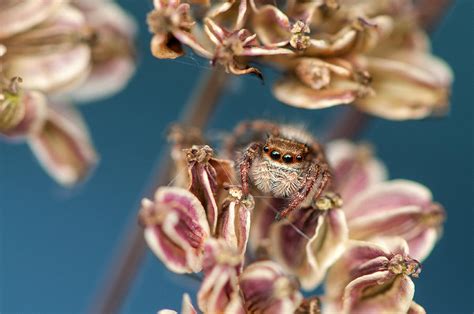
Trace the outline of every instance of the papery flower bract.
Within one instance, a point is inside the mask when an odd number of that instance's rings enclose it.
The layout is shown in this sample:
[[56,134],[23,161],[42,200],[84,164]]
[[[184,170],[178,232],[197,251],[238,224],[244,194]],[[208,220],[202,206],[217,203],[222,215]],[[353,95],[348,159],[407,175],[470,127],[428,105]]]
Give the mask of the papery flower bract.
[[140,220],[145,229],[144,233],[146,242],[152,250],[171,271],[178,273],[184,273],[197,272],[201,271],[205,240],[210,236],[210,232],[206,217],[206,213],[200,202],[193,194],[186,190],[174,187],[161,187],[156,192],[153,201],[146,199],[143,200],[139,215]]
[[239,290],[238,279],[243,263],[243,257],[238,251],[231,248],[222,240],[209,239],[206,243],[205,247],[204,262],[204,279],[197,294],[199,309],[205,313],[230,313],[229,306],[235,307],[234,298],[239,298],[238,292]]
[[369,86],[370,79],[367,73],[363,69],[358,70],[357,62],[353,62],[343,59],[337,58],[324,60],[316,58],[298,58],[294,63],[293,74],[277,82],[274,87],[274,94],[279,100],[297,107],[312,109],[324,108],[342,104],[350,104],[363,95],[371,94],[372,90]]
[[386,56],[376,57],[367,57],[367,69],[372,77],[371,85],[375,92],[373,95],[357,99],[357,105],[360,109],[372,114],[388,119],[396,120],[417,119],[423,118],[433,114],[441,115],[448,111],[450,88],[453,78],[452,72],[447,64],[443,61],[422,51],[399,50]]
[[368,149],[363,147],[358,147],[346,141],[337,141],[327,144],[327,156],[334,170],[336,189],[343,196],[344,204],[342,208],[345,212],[350,233],[350,239],[369,240],[374,237],[381,236],[399,236],[406,240],[410,249],[411,256],[421,261],[428,256],[441,233],[445,214],[442,206],[432,201],[432,194],[427,188],[415,182],[404,180],[395,180],[383,182],[386,178],[386,171],[383,165],[373,157]]
[[400,238],[392,239],[388,241],[382,240],[375,243],[356,241],[351,241],[346,251],[329,271],[325,287],[325,301],[322,312],[331,313],[408,313],[413,301],[414,291],[414,285],[410,277],[418,277],[420,266],[418,262],[409,256],[408,247],[405,241]]
[[89,172],[97,162],[98,158],[90,139],[86,126],[78,112],[73,108],[63,104],[48,107],[45,121],[40,130],[28,137],[28,142],[33,152],[40,163],[47,172],[58,182],[66,186],[74,184],[85,178]]
[[270,261],[258,261],[247,266],[241,275],[239,281],[240,288],[243,301],[246,311],[252,313],[272,313],[281,314],[294,312],[299,306],[302,300],[302,296],[298,289],[298,282],[292,278],[287,276],[281,267],[277,263]]
[[224,159],[218,159],[214,157],[212,148],[207,145],[198,146],[194,144],[191,148],[182,150],[186,157],[190,184],[188,188],[201,202],[205,208],[210,228],[212,234],[215,234],[216,230],[219,211],[218,207],[219,195],[223,190],[225,183],[229,184],[233,179],[234,172],[232,162]]
[[324,277],[328,268],[335,262],[343,252],[348,238],[348,230],[343,211],[339,209],[320,210],[313,208],[300,208],[285,221],[272,224],[270,231],[270,248],[271,256],[284,267],[287,272],[297,276],[303,288],[307,290],[311,290],[318,286]]
[[64,5],[40,24],[27,32],[6,39],[4,43],[7,49],[4,59],[4,69],[6,77],[20,76],[23,80],[25,88],[39,90],[45,92],[54,92],[70,90],[82,82],[89,73],[90,67],[91,50],[85,41],[90,34],[87,29],[87,25],[83,14],[77,9],[68,5]]

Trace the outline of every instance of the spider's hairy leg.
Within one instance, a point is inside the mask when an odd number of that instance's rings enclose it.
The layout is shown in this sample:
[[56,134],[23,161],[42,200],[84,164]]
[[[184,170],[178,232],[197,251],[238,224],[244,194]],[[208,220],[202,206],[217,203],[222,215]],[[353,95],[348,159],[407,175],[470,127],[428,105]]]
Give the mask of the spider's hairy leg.
[[254,120],[252,121],[244,121],[238,124],[235,128],[231,136],[225,141],[224,146],[225,151],[232,154],[235,149],[238,149],[238,144],[241,139],[245,137],[246,134],[250,134],[267,133],[273,136],[278,136],[279,132],[279,127],[277,124],[264,120]]
[[249,173],[252,163],[259,153],[262,148],[262,144],[257,142],[253,142],[255,143],[250,144],[244,152],[239,167],[243,192],[246,196],[249,192]]
[[321,166],[314,164],[312,164],[305,179],[304,183],[300,189],[291,199],[287,207],[276,215],[275,220],[280,220],[288,216],[291,212],[299,207],[303,201],[307,198],[309,194],[312,190],[314,185],[318,179],[321,171]]

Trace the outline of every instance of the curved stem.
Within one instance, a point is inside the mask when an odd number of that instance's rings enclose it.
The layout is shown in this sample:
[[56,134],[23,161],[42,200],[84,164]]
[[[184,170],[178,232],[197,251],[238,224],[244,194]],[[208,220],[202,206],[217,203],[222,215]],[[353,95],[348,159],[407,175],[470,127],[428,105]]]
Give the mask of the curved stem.
[[[123,239],[119,244],[117,252],[111,260],[110,265],[110,270],[106,277],[102,286],[90,310],[91,313],[117,313],[125,299],[135,276],[144,258],[146,250],[146,245],[143,236],[143,230],[138,224],[136,219],[132,219],[124,234]],[[211,72],[207,72],[198,80],[199,84],[190,97],[188,103],[180,117],[179,122],[185,125],[201,129],[204,128],[215,109],[219,98],[226,83],[227,75],[221,69],[215,68]],[[146,196],[152,196],[157,186],[168,184],[172,167],[172,162],[169,157],[169,150],[165,149],[155,166],[156,170],[152,172],[157,174],[147,186]],[[132,212],[133,217],[136,217],[135,212]],[[139,208],[139,204],[135,207]]]

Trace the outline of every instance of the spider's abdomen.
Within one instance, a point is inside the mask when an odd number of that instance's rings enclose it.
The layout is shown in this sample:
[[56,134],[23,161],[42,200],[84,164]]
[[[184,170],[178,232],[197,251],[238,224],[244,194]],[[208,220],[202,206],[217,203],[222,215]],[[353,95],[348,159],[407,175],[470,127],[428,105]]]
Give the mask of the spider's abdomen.
[[301,169],[286,166],[278,163],[263,159],[257,159],[252,165],[250,172],[250,180],[257,189],[264,193],[268,193],[276,197],[288,197],[297,192],[304,182],[304,178],[301,174]]

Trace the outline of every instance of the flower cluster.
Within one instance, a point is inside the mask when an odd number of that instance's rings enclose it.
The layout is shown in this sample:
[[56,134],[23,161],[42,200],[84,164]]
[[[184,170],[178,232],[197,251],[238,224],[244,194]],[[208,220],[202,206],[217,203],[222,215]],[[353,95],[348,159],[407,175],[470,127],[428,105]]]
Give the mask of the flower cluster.
[[105,97],[118,91],[124,86],[134,72],[135,64],[132,45],[135,28],[134,22],[116,5],[111,1],[76,0],[72,1],[54,0],[27,0],[25,1],[3,1],[0,5],[0,133],[4,138],[12,140],[27,140],[37,158],[48,173],[58,182],[65,185],[71,185],[83,178],[97,161],[97,157],[86,128],[78,112],[71,106],[71,102],[80,102]]
[[276,3],[259,0],[227,0],[216,3],[206,1],[154,0],[154,10],[148,14],[148,26],[154,35],[151,44],[152,53],[158,58],[176,58],[184,54],[183,45],[188,46],[201,56],[211,60],[211,64],[220,64],[229,72],[237,75],[250,73],[261,77],[261,70],[249,64],[255,62],[272,64],[283,72],[282,78],[276,83],[273,90],[276,98],[289,105],[310,109],[324,108],[341,104],[353,104],[361,110],[384,118],[397,120],[418,119],[434,114],[442,114],[448,111],[449,94],[452,77],[450,68],[441,60],[431,55],[427,36],[417,23],[417,12],[411,0],[365,0],[361,1],[341,0],[284,1]]
[[[192,145],[187,149],[183,136],[173,136],[175,143],[172,154],[176,167],[175,187],[159,187],[153,200],[144,199],[139,215],[148,245],[169,270],[178,273],[203,273],[203,280],[197,296],[199,310],[205,313],[347,313],[424,313],[423,308],[414,302],[414,285],[412,278],[417,278],[421,270],[421,263],[429,254],[441,234],[444,217],[444,208],[433,201],[430,191],[420,184],[405,180],[387,180],[387,172],[382,162],[375,158],[367,145],[357,145],[344,140],[334,141],[326,145],[326,154],[332,169],[334,183],[329,191],[312,203],[296,210],[283,220],[275,221],[275,213],[283,209],[282,199],[264,195],[244,195],[237,179],[232,160],[219,159],[208,145]],[[325,296],[303,298],[300,288],[311,292],[324,282]],[[182,313],[196,313],[188,295],[184,296]],[[192,138],[201,143],[202,137],[196,136]]]

